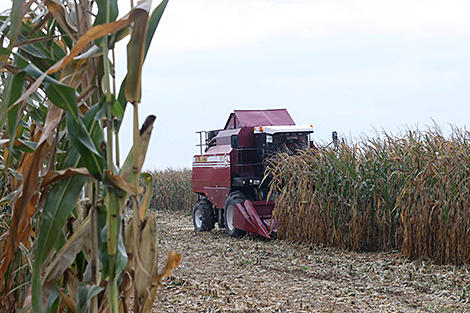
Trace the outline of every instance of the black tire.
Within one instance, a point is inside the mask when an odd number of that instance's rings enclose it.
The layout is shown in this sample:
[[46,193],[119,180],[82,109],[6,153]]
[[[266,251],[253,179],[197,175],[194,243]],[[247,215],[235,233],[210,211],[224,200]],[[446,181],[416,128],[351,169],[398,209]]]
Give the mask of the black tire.
[[235,210],[236,204],[243,202],[246,200],[242,193],[238,191],[234,191],[227,198],[224,208],[224,212],[225,230],[228,235],[232,237],[240,237],[246,234],[246,231],[237,228],[233,226],[233,218]]
[[217,215],[218,225],[220,229],[225,228],[224,211],[223,209],[216,209]]
[[211,203],[207,198],[203,198],[198,201],[195,205],[193,211],[193,221],[194,227],[196,231],[209,231],[213,229],[216,221],[216,219],[213,207]]

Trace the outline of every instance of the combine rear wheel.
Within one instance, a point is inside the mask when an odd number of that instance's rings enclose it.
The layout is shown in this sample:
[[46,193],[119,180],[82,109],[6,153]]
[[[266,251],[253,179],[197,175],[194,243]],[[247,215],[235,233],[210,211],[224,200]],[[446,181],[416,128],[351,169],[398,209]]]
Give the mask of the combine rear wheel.
[[233,219],[235,211],[236,205],[237,203],[241,203],[246,200],[242,193],[238,191],[234,191],[227,198],[224,208],[225,230],[228,235],[234,237],[239,237],[245,235],[246,233],[245,231],[234,227],[233,224]]
[[198,201],[195,205],[193,211],[193,221],[194,227],[196,231],[209,231],[213,229],[215,224],[216,219],[215,215],[214,210],[211,203],[207,198],[203,198]]

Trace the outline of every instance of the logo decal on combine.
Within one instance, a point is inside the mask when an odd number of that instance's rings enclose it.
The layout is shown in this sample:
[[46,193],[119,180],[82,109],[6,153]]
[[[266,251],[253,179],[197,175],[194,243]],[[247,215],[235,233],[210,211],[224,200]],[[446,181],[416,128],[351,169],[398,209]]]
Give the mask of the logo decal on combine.
[[202,162],[207,162],[207,156],[199,156],[195,157],[194,163],[195,162],[197,163]]
[[228,168],[230,165],[230,155],[218,155],[214,156],[199,156],[193,157],[193,167],[206,168]]

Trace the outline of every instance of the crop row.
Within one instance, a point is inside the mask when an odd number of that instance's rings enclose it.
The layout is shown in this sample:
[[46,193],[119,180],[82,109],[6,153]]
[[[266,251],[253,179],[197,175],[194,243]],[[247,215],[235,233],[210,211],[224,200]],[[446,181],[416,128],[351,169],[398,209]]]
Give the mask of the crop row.
[[149,171],[153,179],[153,195],[150,202],[150,208],[159,210],[170,211],[180,211],[188,214],[192,213],[192,209],[197,200],[197,195],[193,193],[192,189],[191,170],[187,168],[168,168],[164,170],[159,170]]
[[405,256],[413,258],[423,257],[432,259],[440,263],[462,264],[470,262],[470,132],[455,129],[447,140],[438,129],[430,129],[425,132],[411,130],[398,136],[385,135],[374,138],[363,138],[354,143],[344,141],[336,147],[330,147],[301,151],[295,155],[284,152],[268,161],[267,174],[274,176],[270,191],[278,194],[276,202],[275,217],[278,223],[279,236],[293,241],[305,242],[354,250],[371,251],[400,249]]

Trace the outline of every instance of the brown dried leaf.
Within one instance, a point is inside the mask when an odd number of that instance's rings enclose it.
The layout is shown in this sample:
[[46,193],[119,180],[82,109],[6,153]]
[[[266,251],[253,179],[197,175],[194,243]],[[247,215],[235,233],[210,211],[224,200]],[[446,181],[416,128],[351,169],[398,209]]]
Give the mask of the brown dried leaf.
[[62,248],[57,255],[53,263],[49,267],[45,274],[42,282],[43,300],[43,307],[44,307],[50,294],[52,288],[63,276],[64,271],[73,263],[76,255],[80,250],[85,241],[89,238],[91,225],[89,216]]
[[156,293],[158,287],[162,286],[162,280],[163,278],[171,275],[173,269],[177,267],[181,259],[181,255],[174,251],[169,251],[166,265],[162,273],[153,276],[150,281],[150,285],[147,287],[149,293],[148,297],[144,303],[143,302],[143,307],[139,307],[139,312],[145,313],[149,313],[152,311],[153,305]]
[[51,12],[48,12],[41,20],[31,31],[27,36],[28,37],[29,37],[35,33],[38,30],[53,16]]
[[127,101],[133,104],[141,103],[141,83],[142,67],[144,59],[145,43],[148,24],[149,11],[150,7],[147,7],[147,11],[143,10],[139,10],[139,16],[135,21],[131,37],[127,47],[127,70],[128,68],[127,79],[125,89],[125,93]]
[[7,242],[6,252],[0,271],[0,277],[4,276],[16,249],[21,241],[26,245],[28,245],[27,240],[29,233],[27,233],[30,217],[34,214],[36,206],[39,174],[40,169],[50,149],[50,145],[45,141],[37,147],[33,154],[25,153],[26,157],[20,166],[19,172],[23,174],[23,192],[19,199],[16,201],[14,209]]
[[15,105],[23,101],[38,89],[48,74],[54,73],[60,70],[77,56],[79,55],[89,42],[117,31],[131,24],[137,18],[140,16],[142,10],[146,9],[146,3],[151,2],[150,0],[145,0],[140,3],[124,17],[117,21],[111,23],[101,24],[90,28],[85,34],[80,37],[68,55],[61,59],[40,76],[30,88],[24,93],[22,95],[14,104]]
[[141,12],[146,10],[148,3],[151,3],[151,0],[143,0],[126,15],[122,18],[115,22],[102,24],[95,26],[91,28],[76,42],[69,55],[57,63],[52,68],[48,70],[48,73],[54,73],[60,70],[64,66],[68,63],[82,51],[89,42],[99,38],[115,32],[129,25],[143,13]]
[[[120,176],[111,174],[109,170],[105,170],[105,177],[108,183],[121,190],[126,192],[130,195],[136,195],[136,192],[133,185],[132,184],[127,182]],[[139,194],[143,192],[143,188],[139,186]]]
[[41,188],[43,188],[58,181],[69,177],[78,174],[90,177],[93,177],[86,168],[66,168],[68,169],[57,171],[52,171],[47,173],[44,177],[42,181],[40,189]]
[[60,108],[51,103],[49,103],[49,108],[41,135],[41,136],[38,142],[38,145],[40,145],[52,135],[58,124],[61,121],[63,110]]
[[181,254],[179,254],[175,251],[169,251],[168,256],[167,262],[164,269],[162,273],[153,276],[151,280],[152,287],[153,286],[162,286],[162,282],[161,284],[163,278],[171,275],[172,274],[172,270],[178,266],[181,259]]
[[68,34],[75,40],[77,39],[77,28],[75,22],[67,11],[63,4],[56,0],[45,0],[45,4],[56,20],[59,24],[65,31]]
[[67,308],[68,306],[70,312],[75,313],[76,313],[77,306],[76,308],[76,302],[69,297],[61,288],[59,288],[59,292],[62,298],[67,305]]
[[61,74],[60,81],[62,83],[75,89],[79,87],[84,77],[87,72],[89,63],[87,59],[82,60],[74,60],[65,66]]
[[[156,288],[154,292],[150,283],[151,278],[157,273],[158,269],[158,245],[157,247],[158,242],[156,232],[156,220],[155,215],[150,215],[145,221],[141,223],[141,228],[138,235],[139,239],[139,243],[137,247],[135,247],[135,272],[134,276],[136,312],[143,312],[142,310],[146,305],[147,301],[153,304]],[[141,251],[144,253],[139,253]]]

